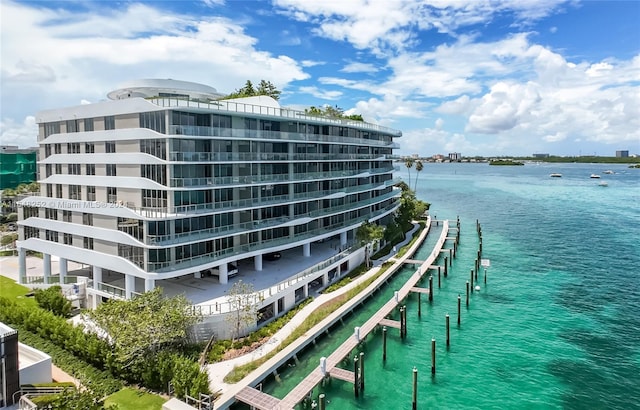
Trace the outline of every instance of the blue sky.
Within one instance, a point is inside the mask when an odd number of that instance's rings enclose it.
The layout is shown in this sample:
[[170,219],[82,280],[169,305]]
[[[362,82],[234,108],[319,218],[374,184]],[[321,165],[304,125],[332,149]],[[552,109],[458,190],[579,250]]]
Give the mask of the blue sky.
[[503,1],[463,0],[406,1],[392,0],[152,1],[1,1],[0,6],[1,22],[0,144],[36,145],[36,111],[106,99],[106,93],[126,81],[139,78],[171,78],[204,83],[226,93],[241,87],[246,80],[270,80],[282,90],[281,105],[302,109],[309,106],[336,105],[352,113],[360,113],[367,120],[403,131],[396,154],[434,155],[460,151],[463,155],[526,155],[543,152],[560,155],[612,155],[621,148],[640,154],[640,1],[593,1],[525,0]]

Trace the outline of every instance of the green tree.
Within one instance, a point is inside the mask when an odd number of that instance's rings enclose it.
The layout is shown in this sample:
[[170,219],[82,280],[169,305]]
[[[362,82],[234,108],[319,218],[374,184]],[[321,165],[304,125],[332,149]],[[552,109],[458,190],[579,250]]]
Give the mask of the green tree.
[[171,381],[173,385],[175,394],[178,398],[183,398],[187,395],[194,397],[199,397],[199,393],[208,394],[210,393],[208,376],[206,371],[201,370],[200,366],[196,363],[187,358],[180,356],[174,357],[173,377]]
[[384,227],[378,225],[365,220],[358,228],[356,231],[356,238],[361,246],[365,246],[365,262],[367,267],[371,266],[369,258],[371,252],[370,247],[372,243],[380,240],[384,238]]
[[189,301],[182,295],[167,298],[163,297],[161,288],[156,288],[152,291],[147,292],[130,300],[113,300],[102,304],[96,309],[87,313],[88,317],[101,329],[107,333],[114,348],[115,358],[123,369],[132,366],[143,368],[143,362],[148,358],[167,346],[175,346],[184,344],[187,340],[189,327],[199,322],[201,317],[193,313]]
[[246,328],[256,323],[259,318],[259,313],[257,307],[257,303],[255,291],[252,284],[238,280],[231,288],[228,292],[227,300],[230,306],[230,312],[225,319],[232,327],[232,340],[239,338]]
[[415,164],[416,168],[416,174],[414,188],[414,192],[418,193],[417,192],[417,185],[418,177],[419,173],[423,170],[424,167],[422,161],[418,160],[417,160]]
[[279,100],[281,92],[269,81],[261,80],[258,86],[256,93],[258,95],[264,95],[269,96],[275,99],[275,100]]
[[410,171],[413,166],[414,162],[412,158],[409,157],[405,159],[405,165],[408,170],[408,185],[410,188],[411,178],[411,171]]
[[36,301],[40,307],[49,311],[59,316],[65,317],[69,317],[72,307],[71,302],[63,295],[61,286],[55,285],[57,286],[52,286],[46,289],[35,289],[34,296]]
[[105,407],[103,402],[99,396],[87,389],[82,390],[74,389],[68,389],[58,395],[50,404],[48,408],[52,410],[117,410],[118,406],[116,405]]

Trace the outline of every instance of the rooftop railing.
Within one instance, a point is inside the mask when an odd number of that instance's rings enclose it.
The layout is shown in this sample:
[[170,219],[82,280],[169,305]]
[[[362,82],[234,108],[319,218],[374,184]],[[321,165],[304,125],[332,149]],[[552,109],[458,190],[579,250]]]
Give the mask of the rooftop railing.
[[393,129],[370,123],[340,118],[332,118],[308,115],[302,111],[295,110],[284,108],[263,106],[225,100],[210,102],[204,102],[182,98],[159,97],[155,98],[148,98],[147,100],[161,107],[180,107],[201,109],[222,112],[242,113],[256,115],[260,115],[306,121],[313,123],[323,123],[328,125],[345,126],[365,130],[371,130],[391,134],[399,137],[403,134],[398,130]]

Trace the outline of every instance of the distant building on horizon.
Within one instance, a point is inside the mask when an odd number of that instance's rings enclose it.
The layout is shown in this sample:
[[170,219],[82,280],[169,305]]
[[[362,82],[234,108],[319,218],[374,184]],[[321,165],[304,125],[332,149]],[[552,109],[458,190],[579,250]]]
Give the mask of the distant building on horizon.
[[619,158],[628,158],[629,156],[629,151],[627,150],[617,150],[616,153],[616,157]]
[[462,158],[462,154],[460,153],[455,152],[453,153],[449,153],[448,156],[451,161],[460,161]]
[[533,156],[535,158],[549,158],[550,156],[550,154],[546,153],[534,153]]

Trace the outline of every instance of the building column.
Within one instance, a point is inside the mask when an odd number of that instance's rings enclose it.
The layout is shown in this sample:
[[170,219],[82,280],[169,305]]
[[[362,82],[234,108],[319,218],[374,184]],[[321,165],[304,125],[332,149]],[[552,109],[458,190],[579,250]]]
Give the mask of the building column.
[[329,273],[328,271],[324,273],[322,277],[322,286],[325,287],[328,285],[329,281]]
[[133,275],[125,274],[125,297],[128,301],[132,296],[132,292],[135,292],[135,276]]
[[96,289],[100,288],[99,287],[98,283],[102,283],[102,268],[98,266],[92,266],[93,275],[92,276],[93,282],[93,287]]
[[148,292],[154,290],[155,286],[155,279],[147,278],[145,278],[145,292]]
[[43,254],[43,263],[44,283],[46,284],[50,283],[51,271],[51,256],[52,255],[44,253],[46,254]]
[[340,233],[340,242],[341,246],[343,246],[347,244],[347,238],[348,236],[346,231]]
[[254,258],[254,266],[256,271],[262,271],[263,269],[263,256],[261,255],[256,255]]
[[66,258],[60,258],[59,261],[59,273],[60,285],[64,284],[66,276],[67,276],[68,272],[68,262]]
[[310,249],[310,243],[307,243],[303,244],[303,256],[305,257],[309,257],[311,256]]
[[25,248],[19,246],[18,251],[18,267],[19,279],[19,283],[24,284],[26,283],[26,252]]
[[219,280],[220,284],[227,284],[228,282],[228,266],[226,263],[220,266],[219,267]]

